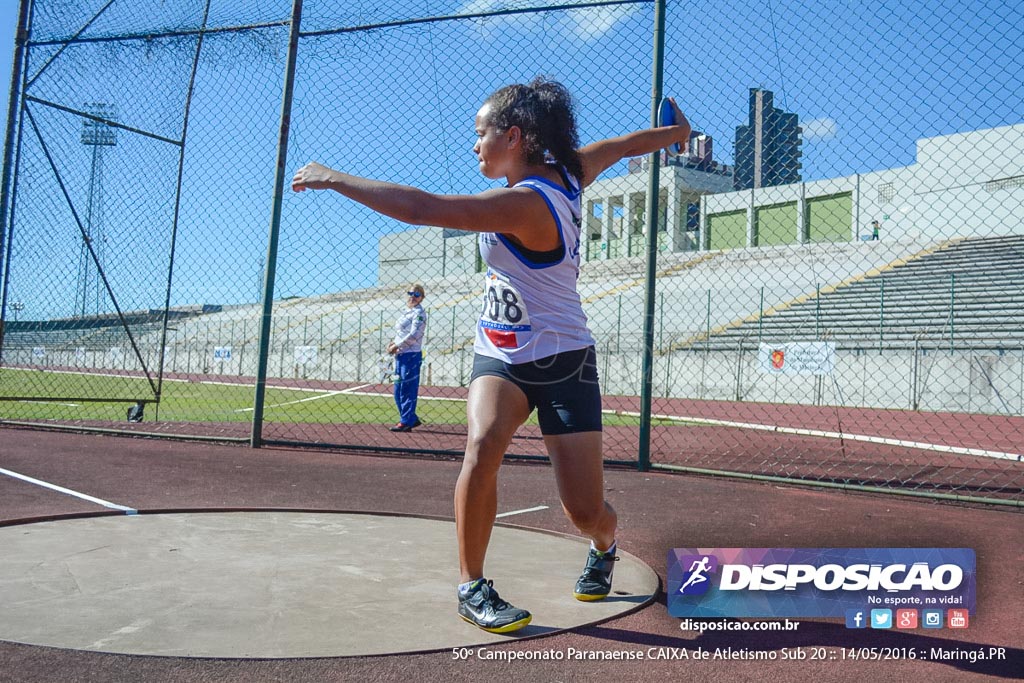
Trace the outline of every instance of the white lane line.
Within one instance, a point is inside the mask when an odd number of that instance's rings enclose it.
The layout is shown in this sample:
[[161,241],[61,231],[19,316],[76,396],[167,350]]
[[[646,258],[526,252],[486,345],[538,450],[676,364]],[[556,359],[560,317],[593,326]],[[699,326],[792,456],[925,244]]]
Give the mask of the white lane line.
[[[717,426],[724,426],[805,436],[809,436],[856,441],[962,455],[978,456],[1019,461],[1024,460],[1024,454],[1013,453],[982,449],[953,446],[866,435],[785,427],[781,426],[738,422],[705,418],[657,414],[652,414],[651,418],[678,421],[684,421]],[[639,417],[641,413],[624,411],[611,411],[616,415]]]
[[374,385],[371,383],[361,385],[342,390],[338,393],[344,394],[348,394],[356,392],[361,389]]
[[0,473],[14,478],[46,488],[82,499],[111,509],[120,510],[129,515],[137,514],[137,510],[133,508],[113,503],[79,492],[17,473],[6,469],[0,468]]
[[[390,393],[381,393],[356,391],[359,387],[354,388],[340,392],[349,395],[356,396],[379,397],[390,398],[394,395]],[[417,401],[440,401],[467,402],[467,399],[455,397],[436,397],[419,395]]]
[[[184,383],[194,383],[204,385],[249,388],[254,386],[254,382],[234,381],[200,380],[164,377],[163,382]],[[117,378],[146,381],[145,375],[129,375],[125,374],[92,372],[64,370],[44,370],[53,374],[80,375],[94,377]],[[303,392],[319,392],[325,390],[305,387],[285,386],[267,384],[267,389],[279,389]]]
[[532,512],[540,511],[548,509],[548,506],[544,505],[535,507],[502,513],[496,515],[496,518],[501,518],[521,514]]
[[[331,391],[320,395],[292,401],[276,404],[267,405],[265,408],[272,408],[279,407],[317,400],[339,395],[343,393],[342,391]],[[234,411],[235,413],[250,412],[254,410],[254,408],[250,407],[249,408],[239,409]]]
[[81,404],[69,403],[63,403],[51,401],[41,400],[21,400],[17,402],[24,403],[36,403],[43,404],[64,406],[69,407],[81,407]]

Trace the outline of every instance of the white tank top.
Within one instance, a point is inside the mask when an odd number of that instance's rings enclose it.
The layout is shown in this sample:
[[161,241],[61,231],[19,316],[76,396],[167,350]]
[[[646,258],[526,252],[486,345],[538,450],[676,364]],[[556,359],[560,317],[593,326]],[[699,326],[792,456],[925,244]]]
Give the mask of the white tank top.
[[581,220],[581,189],[578,181],[562,170],[570,190],[541,177],[528,177],[514,186],[531,188],[544,198],[559,230],[562,254],[556,261],[538,263],[500,233],[481,233],[478,238],[481,255],[487,266],[484,293],[474,347],[476,353],[514,364],[530,362],[562,352],[577,350],[594,345],[576,286],[579,273]]

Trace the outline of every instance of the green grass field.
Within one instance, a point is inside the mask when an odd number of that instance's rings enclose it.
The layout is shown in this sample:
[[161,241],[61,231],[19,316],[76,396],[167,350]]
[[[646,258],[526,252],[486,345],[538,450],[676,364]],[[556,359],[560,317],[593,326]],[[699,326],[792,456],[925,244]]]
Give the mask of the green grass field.
[[[129,404],[124,402],[76,403],[75,398],[153,399],[153,391],[145,379],[103,375],[15,369],[0,369],[0,397],[39,397],[40,401],[22,401],[0,400],[0,420],[98,420],[123,421]],[[347,394],[329,391],[275,387],[271,378],[265,400],[265,419],[275,422],[317,423],[369,423],[384,424],[395,421],[396,412],[390,385],[373,385],[360,390],[364,393],[381,394],[372,396]],[[251,422],[254,393],[253,386],[164,380],[158,413],[162,422]],[[465,402],[460,400],[424,399],[422,395],[417,411],[425,421],[434,424],[466,424]],[[609,426],[639,426],[639,418],[606,414],[603,422]],[[147,420],[152,420],[157,410],[151,404],[146,410]],[[527,424],[536,424],[536,417],[532,415]],[[667,420],[665,424],[680,425]]]

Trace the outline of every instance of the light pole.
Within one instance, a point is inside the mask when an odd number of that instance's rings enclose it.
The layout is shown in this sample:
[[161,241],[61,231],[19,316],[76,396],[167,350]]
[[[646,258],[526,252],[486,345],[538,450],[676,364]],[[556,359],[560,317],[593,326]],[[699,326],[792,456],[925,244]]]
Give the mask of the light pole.
[[9,305],[14,313],[14,322],[18,322],[18,313],[24,309],[26,305],[22,302],[18,301],[19,302],[13,302]]
[[[102,220],[103,190],[103,159],[102,148],[116,145],[116,129],[105,122],[115,120],[116,110],[113,104],[99,102],[84,104],[84,110],[95,118],[85,118],[82,125],[81,144],[92,147],[91,166],[86,215],[86,235],[80,251],[78,270],[78,285],[76,293],[75,314],[85,317],[93,283],[95,292],[95,307],[93,312],[98,314],[100,309],[102,279],[100,273],[105,242]],[[95,278],[90,271],[89,243],[95,253],[96,267]]]

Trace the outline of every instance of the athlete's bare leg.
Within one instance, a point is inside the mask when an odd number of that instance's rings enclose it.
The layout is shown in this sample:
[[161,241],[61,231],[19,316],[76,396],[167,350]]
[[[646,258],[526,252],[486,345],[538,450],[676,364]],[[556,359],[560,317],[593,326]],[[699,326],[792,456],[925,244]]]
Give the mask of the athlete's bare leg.
[[615,540],[617,516],[614,510],[604,499],[602,440],[602,432],[595,431],[560,435],[546,435],[544,440],[554,468],[560,498],[566,515],[580,531],[592,539],[596,548],[602,551],[607,550]]
[[455,490],[455,510],[461,577],[460,582],[464,583],[483,576],[484,561],[497,510],[497,474],[504,455],[515,431],[529,417],[530,409],[526,395],[513,383],[499,377],[483,376],[471,381],[467,406],[468,432],[466,452]]

